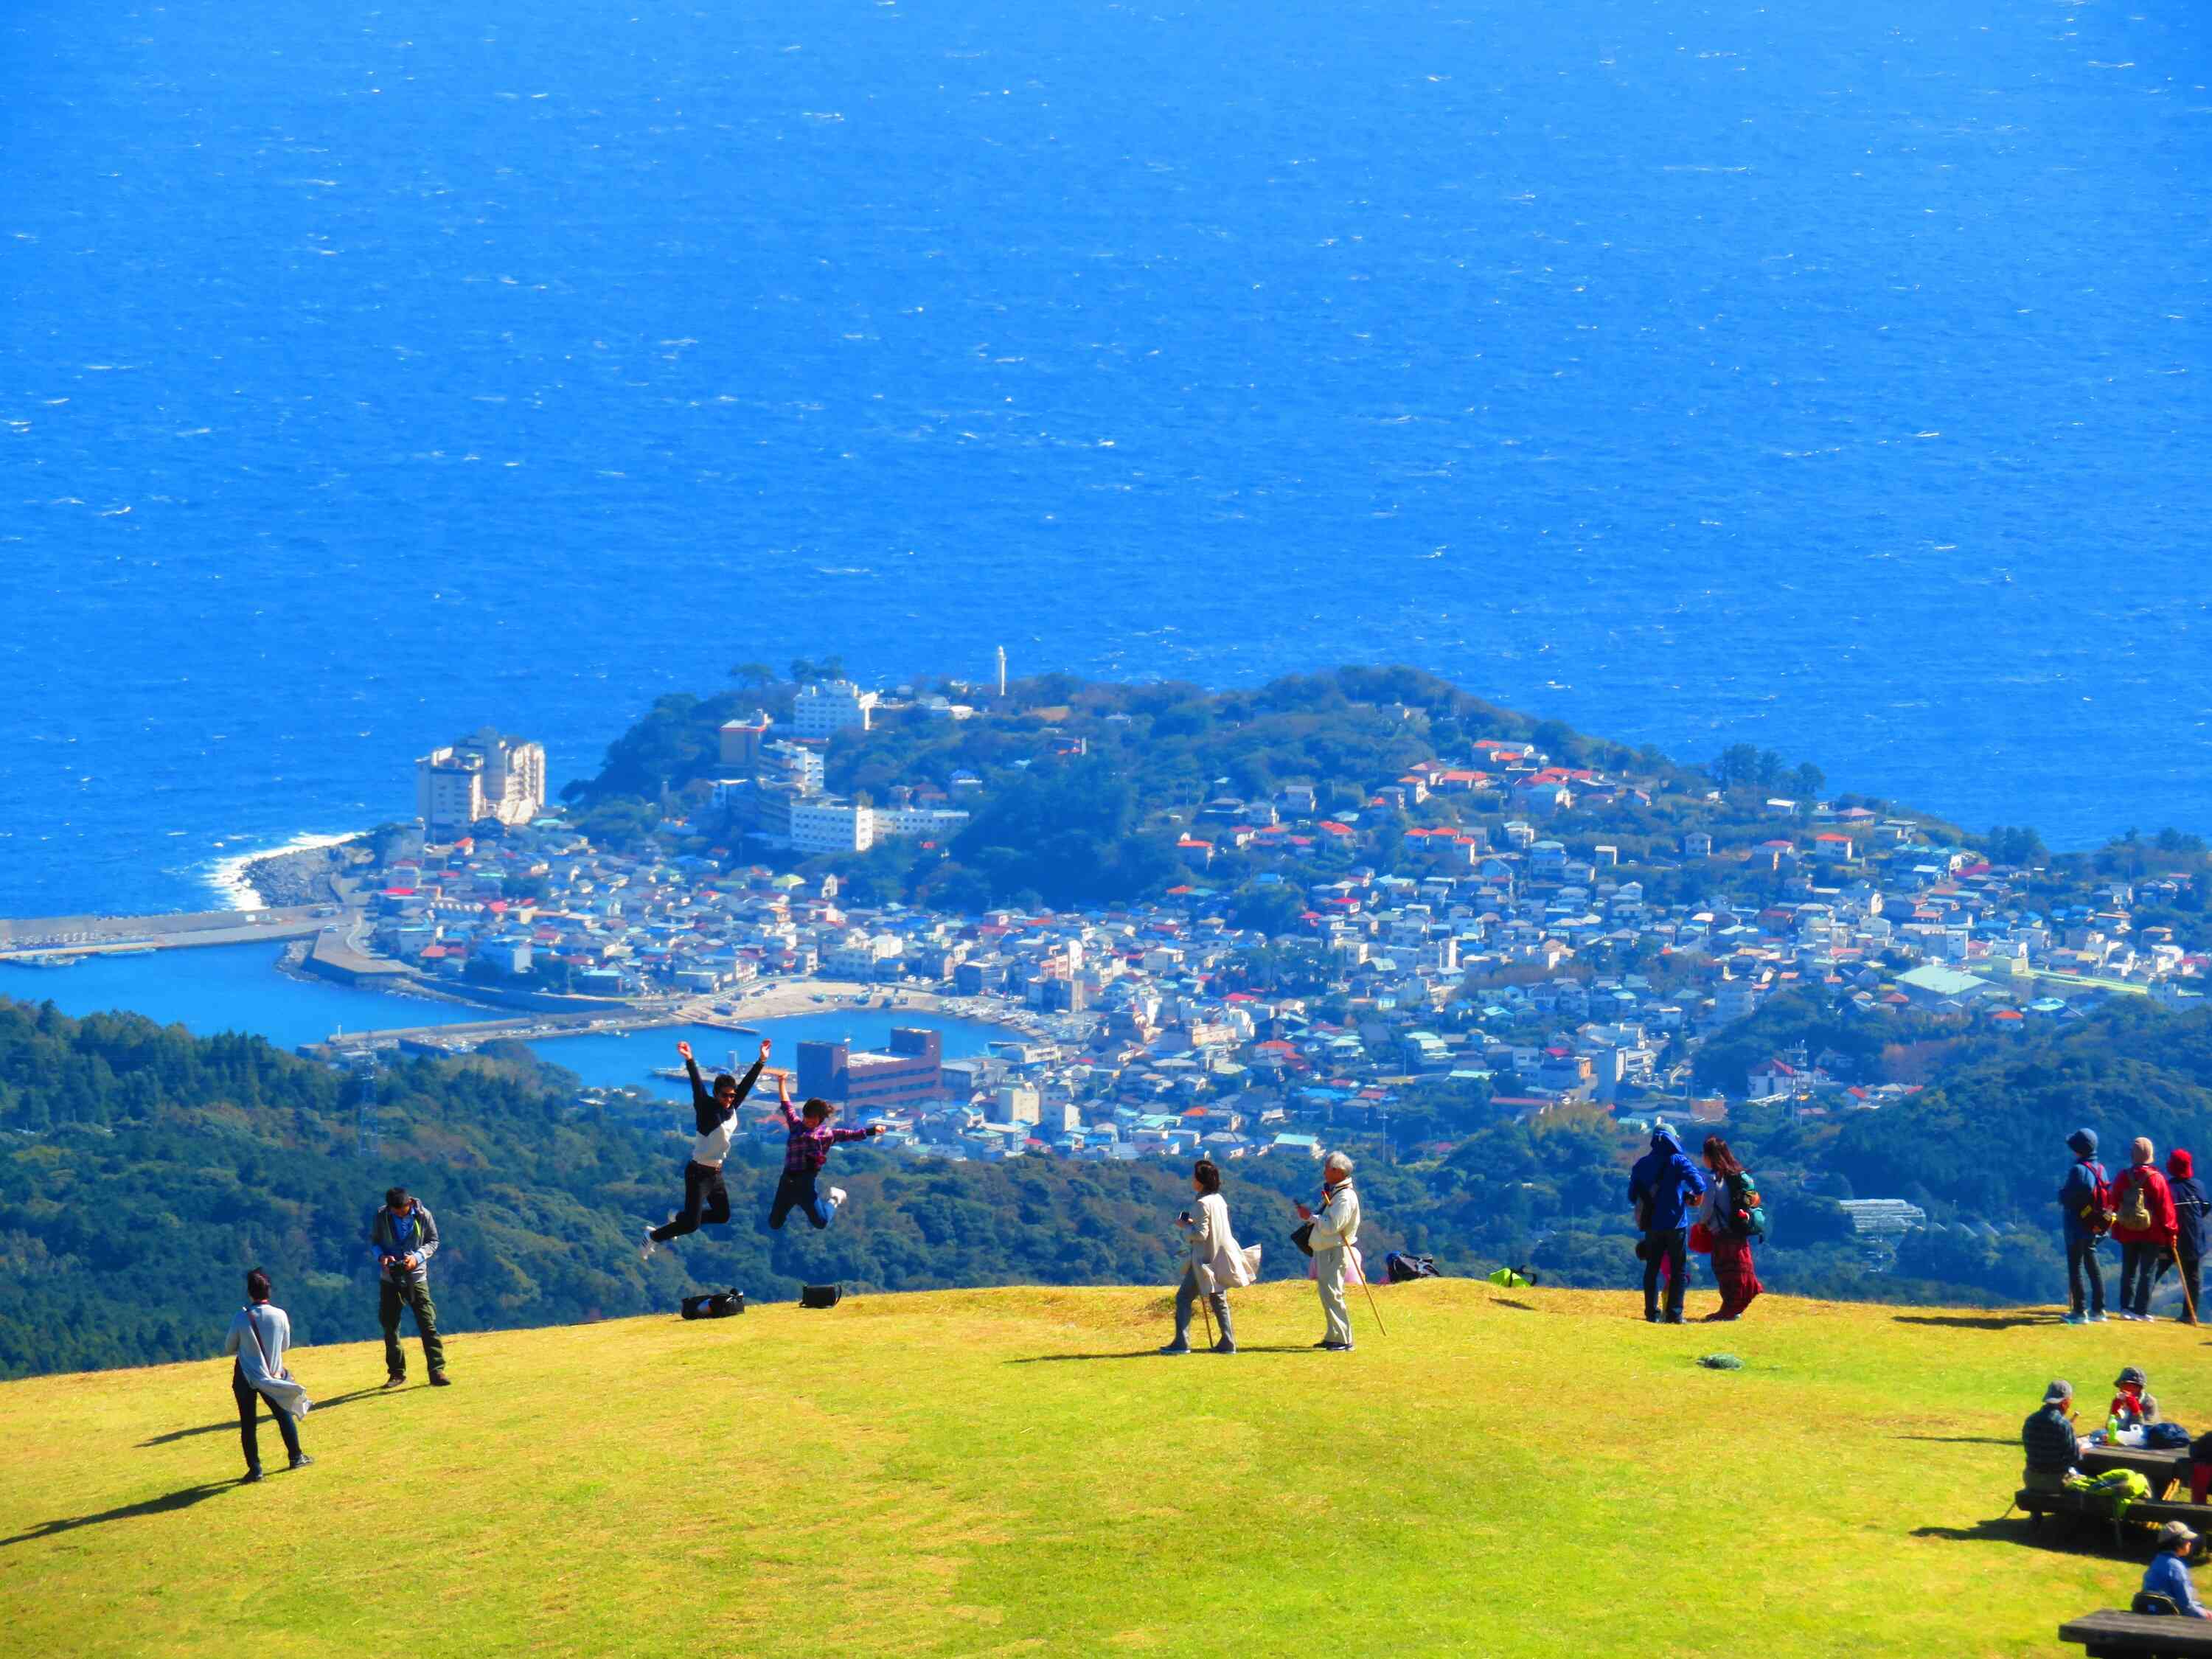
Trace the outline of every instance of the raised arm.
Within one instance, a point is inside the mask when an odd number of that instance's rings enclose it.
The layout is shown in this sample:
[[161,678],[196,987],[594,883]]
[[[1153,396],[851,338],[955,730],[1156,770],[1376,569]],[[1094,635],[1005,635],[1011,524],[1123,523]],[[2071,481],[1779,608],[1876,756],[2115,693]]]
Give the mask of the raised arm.
[[778,1096],[777,1111],[788,1128],[795,1132],[803,1127],[801,1121],[793,1109],[789,1090],[789,1079],[787,1075],[780,1073],[776,1079]]
[[710,1093],[704,1084],[689,1042],[679,1041],[677,1047],[687,1071],[693,1097],[695,1114],[704,1129],[708,1115],[715,1110]]
[[740,1103],[750,1095],[763,1072],[769,1049],[769,1042],[763,1040],[758,1055],[738,1083],[735,1103]]

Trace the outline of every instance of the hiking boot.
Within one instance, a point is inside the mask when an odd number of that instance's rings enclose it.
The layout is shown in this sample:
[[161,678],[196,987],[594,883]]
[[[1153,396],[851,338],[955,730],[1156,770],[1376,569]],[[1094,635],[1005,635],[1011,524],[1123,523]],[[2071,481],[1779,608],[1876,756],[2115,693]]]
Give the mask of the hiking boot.
[[262,1471],[257,1468],[247,1471],[241,1478],[240,1484],[251,1484],[262,1482],[264,1477]]
[[404,1373],[394,1373],[390,1375],[382,1388],[382,1391],[389,1391],[403,1388],[407,1380]]
[[440,1388],[451,1386],[451,1379],[441,1370],[430,1373],[428,1382],[431,1386]]
[[1188,1343],[1177,1341],[1164,1346],[1157,1351],[1161,1356],[1178,1357],[1187,1355],[1193,1352]]
[[290,1460],[289,1467],[291,1470],[299,1470],[311,1466],[316,1461],[309,1455],[302,1453]]
[[1670,1310],[1664,1316],[1663,1322],[1669,1325],[1681,1325],[1684,1322],[1684,1314],[1680,1310]]
[[2086,1322],[2094,1324],[2107,1322],[2107,1315],[2101,1310],[2090,1313],[2086,1318]]
[[1646,1322],[1656,1323],[1660,1322],[1661,1316],[1657,1311],[1648,1310],[1644,1313],[1644,1317]]
[[1223,1339],[1213,1345],[1211,1352],[1217,1354],[1233,1355],[1237,1352],[1237,1346],[1232,1340]]
[[2062,1316],[2062,1323],[2069,1326],[2081,1326],[2088,1322],[2088,1315],[2077,1311],[2069,1313]]
[[1348,1352],[1353,1351],[1354,1345],[1350,1342],[1326,1341],[1319,1345],[1324,1351]]

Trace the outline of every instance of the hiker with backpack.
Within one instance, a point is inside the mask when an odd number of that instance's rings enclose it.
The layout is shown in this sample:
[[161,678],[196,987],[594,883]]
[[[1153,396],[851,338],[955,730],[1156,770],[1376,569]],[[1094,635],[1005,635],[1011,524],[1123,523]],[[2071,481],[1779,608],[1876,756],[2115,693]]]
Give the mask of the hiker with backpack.
[[407,1364],[398,1335],[403,1310],[412,1309],[431,1386],[449,1386],[443,1343],[428,1280],[428,1262],[440,1248],[439,1231],[429,1209],[402,1187],[387,1188],[385,1204],[373,1214],[369,1229],[370,1251],[378,1266],[380,1293],[379,1316],[385,1342],[388,1391],[405,1385]]
[[[2057,1194],[2067,1254],[2070,1307],[2063,1322],[2072,1325],[2106,1322],[2105,1291],[2096,1247],[2112,1224],[2112,1190],[2103,1165],[2097,1161],[2098,1136],[2087,1127],[2075,1129],[2065,1143],[2076,1156]],[[2087,1285],[2087,1300],[2084,1297],[2084,1279]]]
[[1192,1316],[1198,1299],[1204,1296],[1219,1334],[1210,1351],[1220,1355],[1237,1352],[1227,1290],[1249,1285],[1255,1280],[1261,1246],[1239,1247],[1231,1229],[1229,1210],[1221,1193],[1221,1171],[1210,1159],[1200,1158],[1194,1167],[1192,1183],[1198,1198],[1194,1213],[1186,1209],[1176,1219],[1184,1235],[1187,1258],[1175,1301],[1175,1328],[1173,1340],[1158,1352],[1177,1357],[1192,1352],[1188,1339]]
[[1735,1321],[1764,1290],[1756,1274],[1750,1243],[1753,1237],[1764,1238],[1765,1212],[1754,1182],[1721,1136],[1709,1134],[1703,1146],[1703,1160],[1714,1178],[1708,1183],[1697,1215],[1711,1234],[1713,1273],[1723,1297],[1721,1309],[1705,1316],[1705,1322]]
[[263,1480],[258,1437],[258,1410],[264,1400],[276,1420],[293,1470],[303,1469],[314,1461],[301,1449],[295,1419],[312,1408],[305,1387],[291,1377],[283,1358],[292,1341],[288,1315],[271,1303],[272,1286],[267,1273],[258,1268],[246,1273],[247,1304],[234,1317],[225,1339],[224,1354],[234,1357],[232,1388],[246,1468],[245,1484]]
[[2153,1142],[2141,1136],[2131,1142],[2131,1165],[2112,1184],[2114,1219],[2111,1231],[2124,1250],[2119,1293],[2120,1318],[2137,1322],[2150,1322],[2150,1292],[2156,1267],[2173,1252],[2178,1234],[2175,1206],[2164,1174],[2155,1166]]
[[2212,1203],[2204,1187],[2194,1176],[2192,1155],[2179,1147],[2169,1154],[2166,1166],[2168,1188],[2175,1210],[2176,1241],[2170,1261],[2160,1263],[2159,1273],[2169,1264],[2176,1269],[2184,1291],[2185,1318],[2192,1324],[2200,1322],[2201,1268],[2208,1205]]
[[1703,1198],[1708,1185],[1669,1127],[1662,1123],[1650,1137],[1650,1152],[1633,1166],[1627,1194],[1644,1235],[1636,1249],[1644,1264],[1644,1318],[1650,1322],[1661,1322],[1659,1290],[1662,1271],[1668,1275],[1664,1321],[1674,1324],[1683,1323],[1683,1304],[1686,1291],[1686,1237],[1692,1207]]

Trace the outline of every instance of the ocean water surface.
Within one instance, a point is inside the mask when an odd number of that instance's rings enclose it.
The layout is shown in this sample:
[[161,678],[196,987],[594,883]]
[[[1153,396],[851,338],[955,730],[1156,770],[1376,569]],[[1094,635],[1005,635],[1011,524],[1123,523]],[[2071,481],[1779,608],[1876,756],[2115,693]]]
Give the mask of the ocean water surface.
[[[51,1001],[63,1012],[78,1017],[122,1009],[204,1034],[244,1030],[287,1048],[320,1042],[337,1032],[441,1025],[496,1018],[496,1012],[283,975],[273,970],[280,951],[274,946],[250,945],[170,950],[143,956],[91,957],[65,969],[33,969],[0,963],[0,997],[34,1003]],[[680,1064],[673,1044],[688,1039],[704,1068],[721,1067],[735,1054],[746,1062],[763,1036],[776,1044],[774,1063],[793,1065],[798,1041],[847,1039],[860,1048],[884,1048],[894,1026],[911,1025],[938,1030],[947,1059],[977,1054],[1007,1031],[982,1023],[908,1011],[829,1007],[799,1016],[760,1022],[753,1038],[709,1027],[671,1027],[539,1041],[529,1045],[541,1057],[576,1073],[585,1084],[653,1086],[652,1070]]]
[[1495,699],[1697,759],[1742,738],[1972,823],[2032,822],[2062,846],[2168,823],[2212,831],[2208,315],[2212,315],[2212,23],[2195,0],[1874,0],[1838,8],[1609,0],[1014,4],[1012,0],[765,0],[741,8],[281,0],[106,8],[18,0],[0,54],[10,161],[0,196],[0,914],[204,906],[226,854],[408,814],[415,754],[487,720],[538,737],[570,778],[655,695],[720,685],[732,663],[839,653],[868,678],[1012,665],[1234,683],[1347,660],[1413,660]]

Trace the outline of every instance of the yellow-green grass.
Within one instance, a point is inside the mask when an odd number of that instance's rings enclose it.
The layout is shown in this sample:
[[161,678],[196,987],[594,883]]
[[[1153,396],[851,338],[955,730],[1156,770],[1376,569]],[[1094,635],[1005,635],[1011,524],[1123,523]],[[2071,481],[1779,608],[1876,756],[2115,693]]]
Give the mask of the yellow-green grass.
[[[301,1349],[293,1369],[326,1404],[303,1423],[314,1468],[291,1474],[264,1422],[265,1483],[242,1486],[226,1360],[0,1385],[0,1652],[241,1656],[550,1653],[791,1655],[1091,1654],[2048,1654],[2063,1617],[2126,1601],[2141,1567],[2125,1558],[2031,1546],[2018,1518],[1994,1526],[2017,1482],[2019,1424],[2051,1375],[2069,1376],[2094,1411],[2122,1363],[2144,1364],[2170,1415],[2194,1424],[2212,1404],[2198,1333],[2170,1325],[2064,1328],[2045,1312],[2005,1316],[1765,1299],[1739,1325],[1647,1327],[1631,1297],[1433,1281],[1381,1290],[1387,1336],[1361,1307],[1357,1352],[1324,1355],[1310,1287],[1285,1283],[1238,1294],[1240,1356],[1159,1359],[1167,1301],[1154,1291],[1028,1289],[856,1298],[829,1312],[773,1306],[716,1323],[661,1318],[453,1338],[451,1388],[385,1394],[374,1344]],[[1697,1356],[1726,1349],[1744,1358],[1741,1371],[1701,1370]]]

